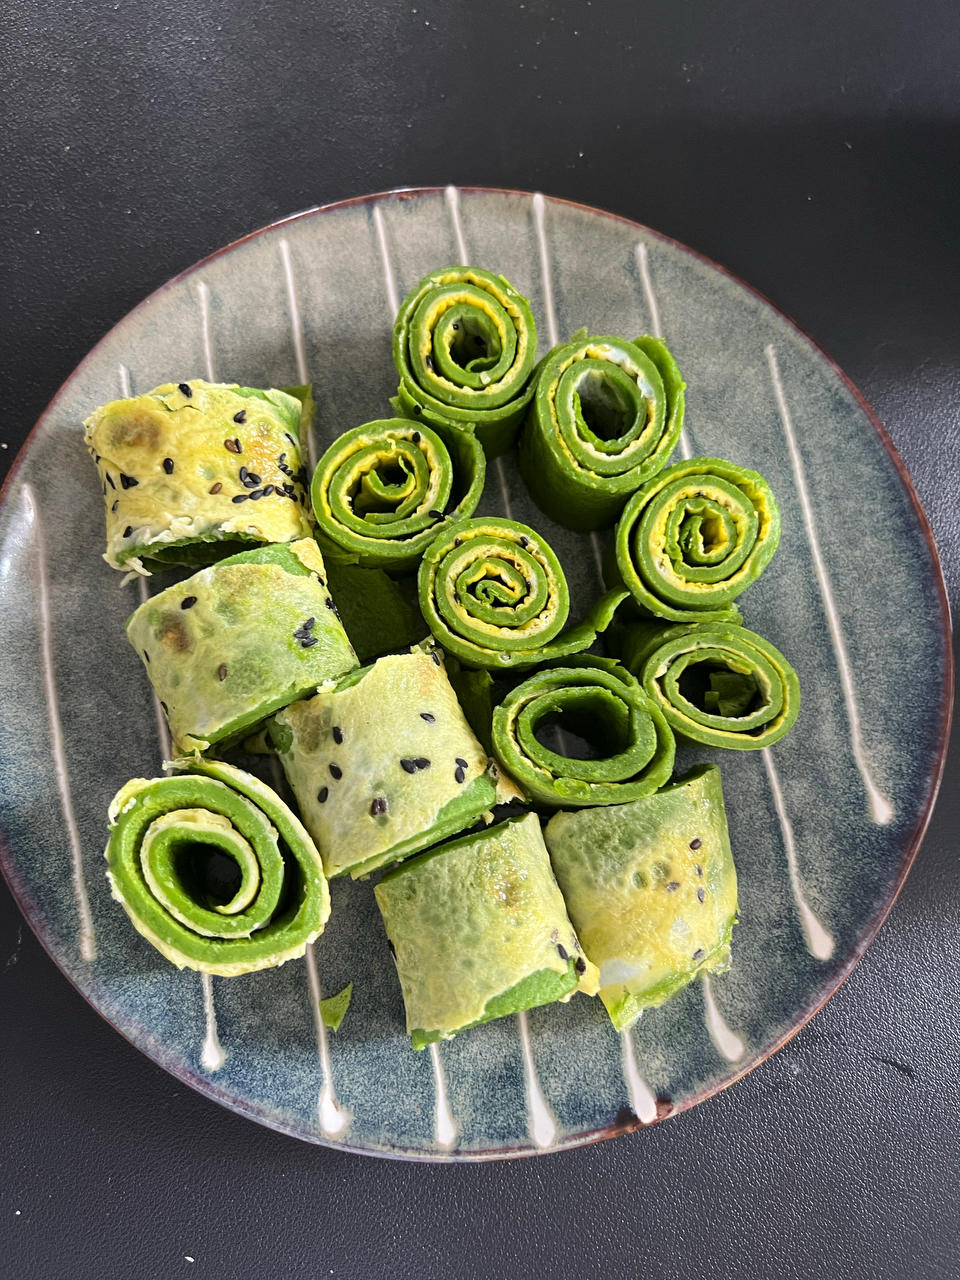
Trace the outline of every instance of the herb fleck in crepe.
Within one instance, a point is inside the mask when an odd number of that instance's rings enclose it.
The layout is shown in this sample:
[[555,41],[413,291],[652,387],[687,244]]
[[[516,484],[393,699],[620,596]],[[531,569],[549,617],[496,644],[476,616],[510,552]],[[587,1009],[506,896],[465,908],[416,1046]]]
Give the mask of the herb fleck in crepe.
[[324,1026],[333,1031],[338,1031],[348,1010],[352,996],[353,982],[351,981],[340,992],[333,996],[320,1000],[319,1004],[321,1016]]
[[549,863],[537,816],[531,813],[439,847],[386,874],[374,890],[395,957],[413,1047],[417,1049],[494,1018],[570,997],[578,987],[593,995],[596,989],[596,970],[583,956]]
[[653,795],[627,804],[555,814],[544,833],[552,864],[585,953],[599,967],[600,995],[617,1030],[629,1027],[644,1009],[662,1004],[700,973],[721,970],[729,965],[731,935],[737,912],[737,882],[729,842],[719,771],[713,764],[697,770]]
[[112,894],[121,903],[137,930],[175,965],[226,977],[276,966],[303,954],[306,946],[321,933],[330,911],[328,888],[317,848],[298,819],[277,795],[259,779],[225,763],[200,758],[174,762],[174,776],[131,780],[116,794],[109,808],[110,837],[105,851]]
[[306,507],[306,475],[300,452],[301,418],[310,412],[309,388],[293,388],[294,393],[194,381],[163,385],[144,395],[113,401],[97,409],[84,423],[86,444],[97,466],[105,498],[107,547],[104,558],[112,567],[145,573],[164,566],[205,564],[251,543],[286,542],[309,535],[312,522]]

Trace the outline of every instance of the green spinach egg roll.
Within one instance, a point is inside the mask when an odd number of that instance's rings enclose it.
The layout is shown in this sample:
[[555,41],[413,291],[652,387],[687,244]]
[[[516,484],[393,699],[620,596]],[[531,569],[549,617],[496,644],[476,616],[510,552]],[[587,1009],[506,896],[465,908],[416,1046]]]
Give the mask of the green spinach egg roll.
[[226,763],[199,758],[174,762],[174,776],[131,780],[116,794],[109,808],[108,877],[114,898],[120,902],[137,930],[176,966],[228,977],[275,966],[303,954],[306,946],[321,933],[330,912],[329,892],[318,850],[297,817],[277,795],[259,779]]
[[402,418],[372,421],[340,435],[322,456],[313,475],[311,494],[321,544],[325,539],[349,554],[362,566],[390,569],[413,569],[442,522],[472,515],[482,494],[485,470],[484,453],[474,436],[441,426],[437,430]]
[[644,485],[628,501],[615,531],[616,574],[645,613],[675,621],[738,621],[740,616],[734,601],[758,577],[773,556],[780,538],[780,513],[770,486],[759,473],[718,458],[701,457],[673,463]]
[[[500,763],[535,801],[557,807],[615,804],[650,794],[669,780],[675,758],[675,739],[662,711],[644,692],[635,678],[613,661],[585,657],[539,671],[512,690],[493,711],[493,746]],[[579,758],[569,754],[567,732],[590,745],[590,758]],[[556,731],[555,751],[543,739],[551,728]]]
[[105,497],[107,546],[104,558],[112,567],[146,573],[165,566],[206,564],[247,544],[285,542],[311,534],[306,492],[307,476],[301,460],[301,411],[310,402],[306,388],[295,388],[297,394],[194,381],[158,386],[149,393],[110,402],[95,411],[84,423],[86,444],[98,468]]
[[781,652],[762,636],[741,626],[718,623],[664,626],[651,623],[636,623],[625,626],[615,638],[625,664],[637,675],[648,695],[656,702],[677,734],[709,746],[751,750],[768,747],[784,736],[795,723],[800,707],[800,685],[795,670]]
[[437,654],[416,650],[407,654],[389,655],[277,713],[269,729],[305,824],[319,846],[328,875],[364,876],[388,862],[397,861],[467,828],[496,803],[496,771],[469,727]]
[[596,971],[582,953],[550,865],[537,816],[528,814],[438,847],[386,874],[374,890],[395,959],[404,1000],[408,1033],[416,1050],[489,1020],[569,997],[579,988],[590,994],[596,993]]
[[272,713],[359,665],[327,586],[323,558],[311,538],[253,549],[230,557],[147,599],[127,620],[127,636],[140,656],[166,716],[178,751],[205,751],[211,744],[230,741],[250,731]]
[[647,335],[632,342],[609,336],[590,337],[585,331],[549,353],[538,371],[535,393],[520,440],[519,468],[532,497],[542,511],[567,528],[592,531],[616,522],[629,495],[662,469],[675,446],[683,424],[685,383],[665,342]]
[[729,841],[719,770],[711,765],[696,770],[653,795],[623,805],[556,814],[546,826],[545,838],[557,879],[586,955],[599,967],[599,993],[617,1030],[631,1026],[643,1010],[663,1003],[700,974],[729,966],[731,934],[737,917],[737,881]]
[[561,635],[569,610],[569,592],[561,564],[545,539],[530,527],[508,519],[490,517],[459,521],[446,527],[429,546],[418,570],[418,591],[422,616],[440,644],[466,666],[496,669],[523,668],[576,653],[588,648],[613,619],[616,608],[629,594],[624,588],[613,589],[600,598],[581,622]]
[[532,396],[538,334],[529,303],[505,278],[474,266],[453,266],[429,273],[404,299],[394,324],[393,357],[400,379],[394,406],[403,415],[434,426],[446,425],[475,434],[490,458],[505,451],[512,443]]

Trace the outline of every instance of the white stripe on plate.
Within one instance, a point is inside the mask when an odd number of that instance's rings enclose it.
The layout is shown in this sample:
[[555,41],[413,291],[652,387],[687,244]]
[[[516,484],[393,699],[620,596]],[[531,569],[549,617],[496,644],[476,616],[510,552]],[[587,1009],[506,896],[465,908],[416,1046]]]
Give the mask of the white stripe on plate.
[[634,1113],[643,1124],[653,1123],[657,1117],[656,1099],[646,1082],[641,1076],[637,1068],[631,1030],[627,1029],[621,1032],[622,1068],[623,1076],[627,1086],[629,1103]]
[[97,956],[95,932],[83,871],[82,847],[74,813],[56,685],[52,647],[52,636],[46,563],[46,544],[33,487],[25,482],[22,489],[27,521],[33,532],[35,556],[38,607],[41,637],[41,659],[51,741],[51,753],[55,770],[64,823],[70,850],[72,874],[79,926],[79,947],[81,959],[92,962]]
[[[289,244],[286,238],[282,238],[279,243],[287,295],[288,308],[298,381],[302,386],[311,382],[306,357],[302,318],[298,298]],[[306,435],[306,449],[309,466],[312,471],[316,463],[316,448],[311,425]]]
[[445,1075],[440,1055],[439,1044],[431,1043],[429,1049],[433,1068],[435,1087],[435,1142],[442,1150],[449,1150],[456,1141],[458,1130],[449,1105]]
[[210,290],[204,281],[198,279],[196,286],[201,318],[201,332],[204,355],[206,379],[211,383],[216,382],[213,360],[213,353],[211,339],[210,304]]
[[713,995],[710,976],[704,973],[702,980],[705,1022],[711,1040],[720,1055],[732,1062],[738,1061],[744,1056],[745,1048],[743,1040],[730,1029],[719,1010]]
[[318,1099],[318,1114],[321,1131],[325,1137],[337,1138],[347,1130],[352,1118],[350,1112],[338,1103],[333,1084],[331,1064],[326,1031],[320,1008],[322,993],[319,981],[312,942],[306,946],[305,956],[311,1007],[314,1023],[317,1047],[323,1074],[323,1082]]
[[206,1027],[201,1056],[201,1064],[205,1070],[212,1073],[218,1071],[224,1064],[226,1055],[219,1038],[213,994],[212,977],[209,973],[201,973],[201,977]]
[[381,210],[376,203],[373,208],[373,220],[381,258],[383,277],[391,316],[395,317],[399,309],[399,301],[387,241],[385,227]]
[[871,818],[878,825],[887,825],[894,816],[894,808],[875,783],[864,747],[851,667],[830,581],[822,554],[812,505],[807,488],[803,466],[782,381],[775,346],[769,343],[765,349],[773,389],[787,445],[811,555],[836,660],[847,713],[853,757],[861,775],[868,799]]
[[534,1062],[526,1011],[521,1011],[516,1016],[520,1034],[524,1068],[526,1102],[529,1133],[535,1145],[542,1150],[555,1144],[557,1133],[557,1122],[543,1094]]

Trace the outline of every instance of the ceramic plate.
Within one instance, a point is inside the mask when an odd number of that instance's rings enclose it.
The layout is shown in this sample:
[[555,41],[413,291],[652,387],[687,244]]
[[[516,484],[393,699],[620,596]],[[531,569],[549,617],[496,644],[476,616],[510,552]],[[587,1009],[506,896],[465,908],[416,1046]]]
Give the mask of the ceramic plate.
[[[62,387],[30,438],[6,487],[0,519],[0,762],[5,872],[27,918],[59,967],[117,1030],[174,1075],[239,1113],[304,1139],[375,1154],[437,1159],[525,1155],[611,1136],[674,1114],[723,1088],[779,1047],[828,998],[864,952],[903,881],[929,815],[942,763],[950,700],[949,635],[940,573],[926,521],[888,439],[855,389],[813,343],[756,293],[696,254],[635,224],[596,210],[524,193],[449,188],[382,194],[307,212],[236,242],[162,287],[113,328]],[[764,473],[781,502],[784,534],[774,564],[741,600],[746,620],[794,660],[804,700],[797,728],[770,752],[685,752],[685,761],[721,761],[743,912],[730,972],[695,984],[620,1037],[597,1002],[582,998],[480,1027],[430,1052],[414,1053],[405,1038],[400,994],[369,884],[334,882],[332,921],[307,960],[229,981],[175,970],[138,936],[108,892],[103,855],[107,801],[129,776],[158,774],[162,754],[151,691],[122,627],[140,591],[103,563],[103,502],[79,423],[97,404],[192,376],[270,387],[313,379],[320,413],[315,451],[345,429],[383,415],[396,384],[389,343],[397,302],[430,268],[466,260],[503,273],[532,301],[544,350],[585,324],[594,332],[663,334],[689,383],[685,451],[723,456]],[[510,461],[491,467],[480,514],[505,513],[542,528],[559,554],[580,611],[598,593],[598,541],[560,529],[534,510]],[[324,1033],[316,999],[354,980],[353,1004],[339,1032]]]

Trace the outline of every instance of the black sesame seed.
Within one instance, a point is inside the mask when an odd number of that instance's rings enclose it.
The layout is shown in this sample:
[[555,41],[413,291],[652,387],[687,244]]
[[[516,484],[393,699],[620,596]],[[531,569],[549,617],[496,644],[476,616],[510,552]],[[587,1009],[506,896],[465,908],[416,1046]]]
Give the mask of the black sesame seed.
[[414,411],[418,416],[422,415],[423,409],[419,404],[414,404]]
[[434,519],[443,519],[444,517],[443,512],[436,509],[432,509],[427,512],[429,516]]
[[462,544],[462,540],[460,537],[456,537],[453,544],[454,548],[458,548]]
[[296,447],[297,442],[291,434],[287,432],[284,433],[286,439],[287,438],[290,442],[290,443]]
[[268,484],[263,488],[262,495],[264,496],[268,496],[274,492],[274,484]]
[[317,793],[317,801],[322,804],[326,802],[329,794],[329,788],[326,786],[322,786]]
[[396,951],[394,945],[390,939],[388,939],[388,946],[392,956],[396,959]]
[[419,443],[421,440],[421,435],[419,431],[414,431],[411,438],[413,443]]
[[241,482],[245,482],[249,473],[245,465],[241,465],[239,472],[239,477]]
[[277,462],[278,466],[282,467],[285,461],[287,455],[285,451],[278,456]]
[[692,958],[696,961],[700,960],[704,957],[705,953],[703,949],[697,949],[693,954]]
[[428,370],[432,372],[434,371],[434,362],[432,356],[427,356],[425,359],[425,365]]
[[183,598],[180,606],[183,611],[191,608],[197,603],[197,597],[194,595],[190,595]]
[[699,849],[702,845],[702,841],[700,838],[696,838],[690,842],[689,847],[693,850]]
[[702,887],[699,888],[697,893],[698,899],[702,904],[705,900],[705,891]]
[[170,711],[166,703],[162,700],[160,700],[160,705],[164,712],[167,713]]
[[575,960],[575,969],[578,974],[582,975],[586,970],[586,960],[581,956]]
[[421,712],[419,717],[428,723],[435,723],[435,717],[432,713],[428,712]]
[[430,767],[431,763],[429,759],[423,757],[419,757],[414,760],[417,769],[422,770]]
[[529,547],[530,543],[529,539],[525,536],[522,535],[519,540],[521,547],[525,548]]
[[437,651],[435,650],[431,653],[431,657],[436,666],[442,666],[442,661]]
[[458,766],[455,771],[455,781],[459,784],[464,783],[466,776],[465,771],[462,767]]
[[667,883],[665,887],[666,891],[672,892],[679,888],[679,882],[674,880]]
[[326,586],[325,580],[320,573],[316,573],[316,577],[318,582],[321,586]]
[[220,492],[222,488],[222,483],[218,481],[212,485],[208,492],[212,495]]
[[313,629],[316,621],[315,617],[311,616],[302,624],[303,631],[307,632]]
[[459,766],[464,769],[468,768],[468,761],[460,757],[455,758],[455,763]]
[[246,419],[246,411],[241,409],[238,413],[233,416],[233,421],[238,424],[242,424]]
[[385,797],[375,797],[372,801],[370,807],[370,815],[375,817],[387,813],[387,801]]
[[343,774],[341,767],[334,763],[329,764],[329,770],[331,777],[335,780],[339,780],[342,778]]
[[115,489],[116,487],[115,483],[112,478],[108,471],[105,475],[106,481],[110,484],[111,488]]
[[114,500],[111,507],[111,513],[115,513],[117,509],[119,500]]
[[414,759],[410,758],[401,758],[400,763],[403,770],[409,774],[414,774],[417,770],[417,766]]
[[250,492],[248,496],[249,496],[250,500],[259,500],[264,494],[263,488],[259,489],[255,489]]
[[139,482],[136,478],[121,473],[120,477],[122,488],[125,490],[131,487],[137,486]]
[[150,661],[150,657],[148,652],[144,649],[143,657],[145,662],[149,665]]
[[319,643],[319,637],[306,637],[301,640],[301,648],[307,649]]
[[177,387],[186,398],[192,398],[192,390],[187,383],[181,382]]
[[232,501],[235,504],[237,504],[247,500],[248,495],[244,494],[240,494],[233,496]]
[[172,458],[166,457],[163,461],[162,466],[166,474],[172,474],[174,470],[174,462]]
[[460,324],[459,326],[459,322],[453,322],[451,327],[455,331],[459,330]]
[[701,877],[703,876],[703,870],[701,865],[696,865],[696,871],[698,876]]
[[562,944],[558,943],[556,948],[559,956],[563,961],[567,961],[569,958],[568,954],[565,948]]
[[344,736],[342,728],[339,726],[333,726],[332,730],[332,734],[334,741],[337,745],[341,745],[344,740]]
[[222,682],[226,678],[227,672],[227,667],[225,664],[221,664],[218,668],[218,679]]
[[128,525],[124,530],[122,536],[125,538],[129,537],[133,531],[133,527]]
[[294,486],[289,483],[284,483],[281,487],[283,492],[289,497],[295,499],[296,498]]
[[257,474],[250,472],[245,468],[241,468],[240,477],[242,483],[249,488],[255,488],[261,484],[261,476]]

